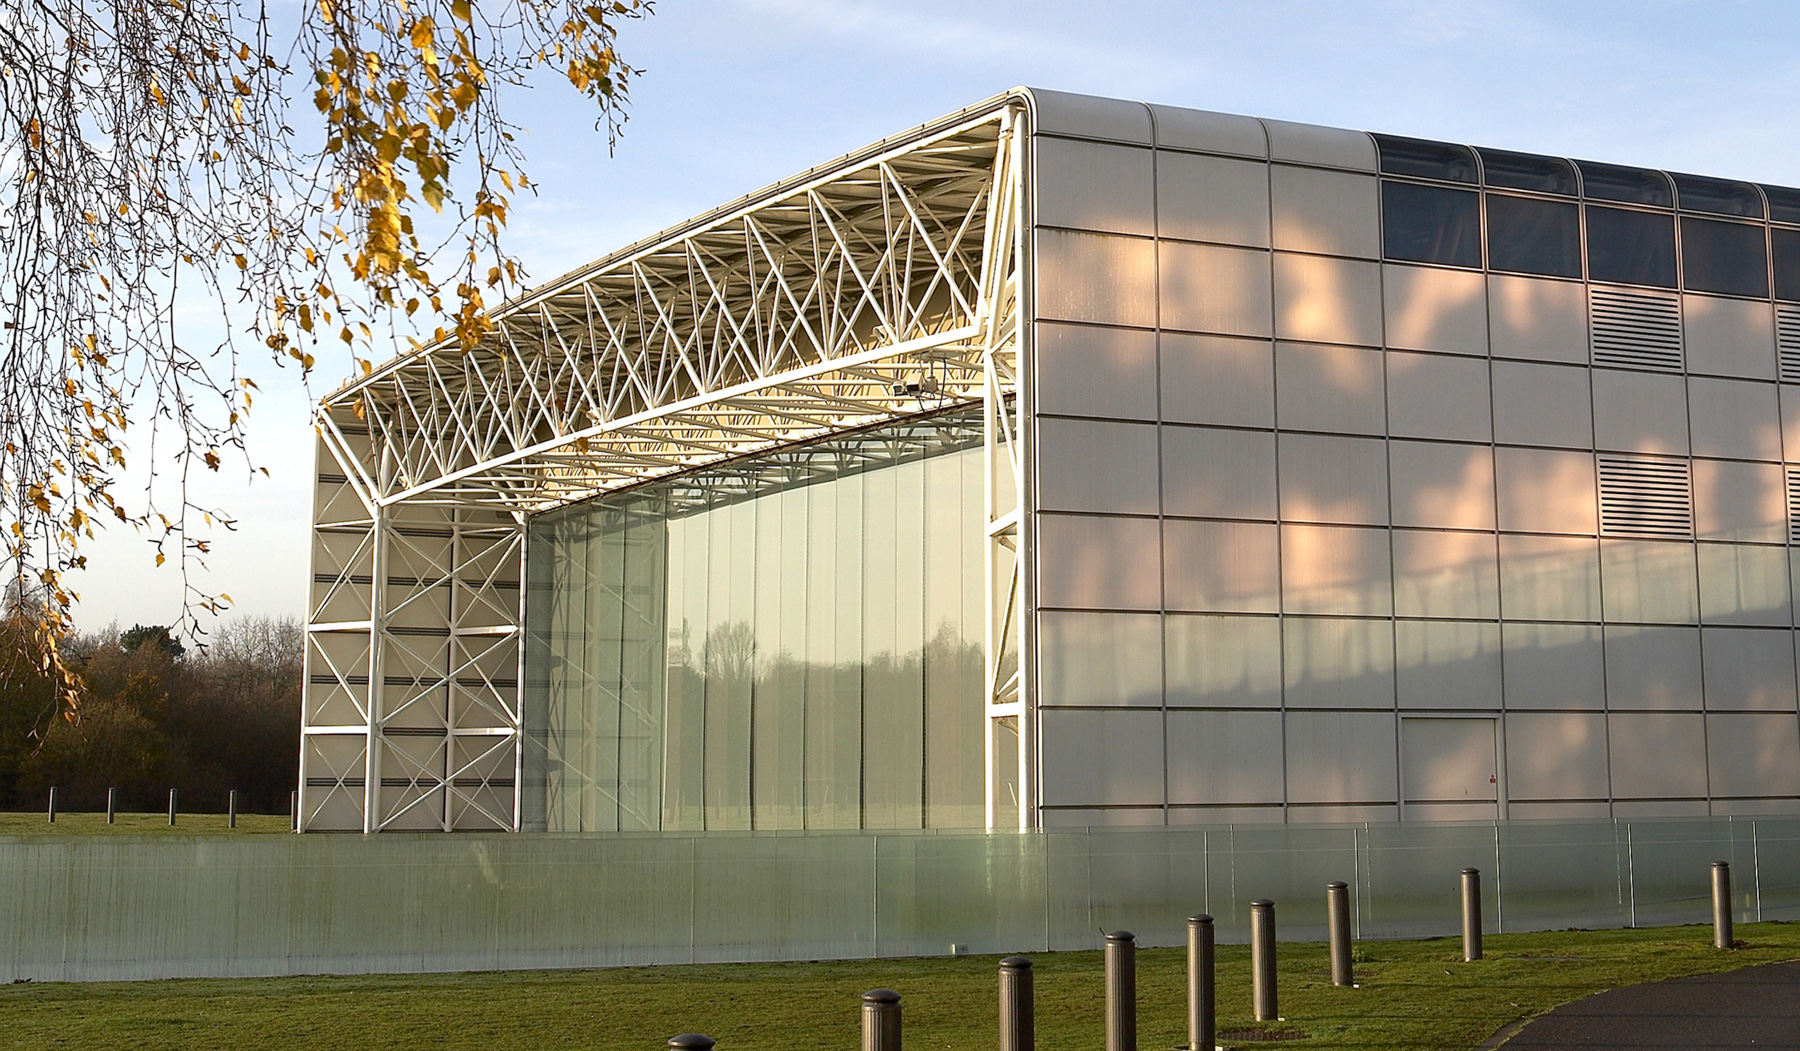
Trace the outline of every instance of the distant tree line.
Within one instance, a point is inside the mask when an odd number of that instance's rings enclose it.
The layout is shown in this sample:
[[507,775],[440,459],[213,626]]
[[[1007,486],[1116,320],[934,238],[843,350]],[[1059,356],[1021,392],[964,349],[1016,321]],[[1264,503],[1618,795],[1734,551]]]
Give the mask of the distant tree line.
[[68,811],[104,809],[108,787],[116,788],[121,811],[155,812],[166,806],[168,788],[178,788],[184,811],[223,811],[229,790],[237,789],[242,812],[286,813],[297,777],[303,642],[302,629],[294,619],[244,618],[224,623],[203,647],[186,646],[165,627],[141,625],[67,637],[62,652],[81,683],[73,710],[58,704],[56,685],[34,657],[34,623],[25,615],[0,619],[0,810],[29,810],[45,806],[49,787],[59,787],[59,806]]

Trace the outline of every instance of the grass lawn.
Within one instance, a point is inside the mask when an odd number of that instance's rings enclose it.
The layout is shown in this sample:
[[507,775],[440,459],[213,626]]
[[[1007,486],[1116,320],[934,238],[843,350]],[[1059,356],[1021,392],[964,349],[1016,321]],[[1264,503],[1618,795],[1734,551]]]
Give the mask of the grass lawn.
[[0,836],[127,834],[222,835],[288,833],[292,826],[287,815],[238,814],[238,828],[228,829],[226,814],[178,813],[176,825],[170,827],[166,811],[161,813],[118,813],[114,824],[107,825],[105,813],[59,813],[55,824],[48,823],[45,812],[24,813],[0,812]]
[[[110,1049],[428,1049],[432,1051],[508,1051],[512,1049],[658,1049],[675,1033],[697,1029],[718,1038],[720,1050],[855,1048],[860,993],[884,985],[903,994],[906,1045],[914,1049],[995,1047],[995,956],[958,958],[439,975],[187,980],[102,984],[23,984],[0,987],[0,1047]],[[1274,1046],[1297,1048],[1469,1049],[1512,1021],[1606,988],[1800,957],[1800,925],[1765,923],[1737,927],[1745,946],[1728,953],[1710,948],[1710,926],[1489,936],[1485,961],[1463,965],[1457,939],[1361,943],[1357,951],[1359,989],[1332,988],[1323,944],[1282,943],[1279,991],[1286,1026],[1307,1035]],[[1102,962],[1098,951],[1036,955],[1038,1047],[1096,1049],[1102,1042]],[[1183,949],[1155,949],[1139,953],[1140,1047],[1148,1051],[1180,1047],[1185,1041]],[[1218,998],[1222,1031],[1250,1027],[1247,948],[1220,947]]]

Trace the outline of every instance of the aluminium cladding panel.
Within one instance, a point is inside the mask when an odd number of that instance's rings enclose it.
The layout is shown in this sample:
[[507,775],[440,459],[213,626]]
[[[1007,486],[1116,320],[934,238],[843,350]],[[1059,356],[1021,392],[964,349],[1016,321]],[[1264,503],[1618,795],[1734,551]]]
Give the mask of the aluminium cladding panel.
[[[1708,772],[1742,752],[1706,746],[1710,718],[1761,715],[1760,729],[1799,746],[1787,498],[1800,481],[1800,387],[1778,386],[1773,305],[1697,292],[1656,299],[1683,335],[1678,366],[1609,350],[1600,368],[1591,361],[1589,308],[1617,312],[1620,290],[1591,293],[1585,281],[1381,261],[1375,149],[1364,134],[1131,104],[1058,99],[1037,126],[1037,165],[1068,164],[1039,190],[1028,378],[1034,455],[1033,532],[1043,699],[1065,723],[1041,770],[1060,823],[1204,822],[1208,806],[1223,820],[1360,820],[1396,816],[1400,788],[1327,794],[1294,767],[1320,717],[1385,717],[1387,733],[1345,731],[1363,774],[1404,767],[1398,713],[1494,715],[1514,817],[1646,813],[1800,807],[1786,744],[1770,745],[1747,783]],[[1161,709],[1161,734],[1141,737],[1143,777],[1160,770],[1164,789],[1115,803],[1053,787],[1078,712]],[[1238,777],[1255,784],[1277,751],[1287,765],[1282,794],[1209,788]],[[1634,510],[1664,496],[1686,502],[1670,526]],[[1676,771],[1656,772],[1651,756],[1673,734]],[[1118,755],[1083,759],[1089,780]],[[1106,731],[1109,751],[1131,738]]]

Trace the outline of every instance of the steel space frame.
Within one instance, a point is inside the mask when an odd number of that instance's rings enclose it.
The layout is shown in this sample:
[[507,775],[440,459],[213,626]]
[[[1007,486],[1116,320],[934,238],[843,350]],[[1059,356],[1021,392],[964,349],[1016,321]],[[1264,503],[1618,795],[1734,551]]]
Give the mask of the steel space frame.
[[1000,97],[769,187],[543,286],[495,311],[493,334],[470,353],[441,343],[401,355],[323,399],[316,413],[318,448],[298,824],[300,830],[519,829],[525,741],[521,721],[526,522],[535,513],[657,479],[957,404],[983,405],[986,495],[986,810],[988,827],[1036,824],[1035,737],[1029,692],[1026,443],[1020,378],[1027,349],[1024,98]]

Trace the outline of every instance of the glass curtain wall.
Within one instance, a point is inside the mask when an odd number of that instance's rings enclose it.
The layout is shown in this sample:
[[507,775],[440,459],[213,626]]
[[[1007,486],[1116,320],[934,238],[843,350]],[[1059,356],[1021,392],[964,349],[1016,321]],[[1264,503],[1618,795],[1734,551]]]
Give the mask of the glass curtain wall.
[[860,433],[650,485],[541,516],[529,528],[523,827],[550,831],[815,829],[980,827],[983,822],[983,624],[981,422],[978,414],[959,412]]

